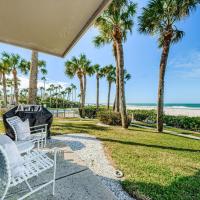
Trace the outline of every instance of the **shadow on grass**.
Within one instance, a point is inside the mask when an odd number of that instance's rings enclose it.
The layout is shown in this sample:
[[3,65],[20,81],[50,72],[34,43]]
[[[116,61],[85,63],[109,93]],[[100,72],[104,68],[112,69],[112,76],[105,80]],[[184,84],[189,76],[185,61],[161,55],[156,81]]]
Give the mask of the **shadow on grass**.
[[100,137],[99,139],[98,137],[96,138],[102,141],[111,142],[123,144],[128,145],[140,146],[154,148],[162,149],[171,150],[180,151],[195,152],[200,152],[199,148],[198,150],[185,148],[181,148],[170,146],[164,146],[152,144],[147,144],[141,143],[130,141],[125,141],[113,139],[108,138],[104,138]]
[[92,130],[104,131],[109,129],[108,127],[104,127],[98,126],[94,124],[80,124],[68,123],[66,124],[57,124],[53,126],[52,132],[55,133],[56,130],[62,130],[64,134],[66,129],[68,133],[69,131],[73,132],[84,133],[88,133]]
[[162,186],[162,185],[144,182],[138,182],[126,180],[122,182],[122,185],[125,190],[129,192],[129,194],[137,199],[148,199],[143,197],[145,196],[151,198],[149,199],[158,200],[199,200],[200,198],[200,171],[197,172],[197,173],[192,176],[187,176],[178,178],[168,186]]

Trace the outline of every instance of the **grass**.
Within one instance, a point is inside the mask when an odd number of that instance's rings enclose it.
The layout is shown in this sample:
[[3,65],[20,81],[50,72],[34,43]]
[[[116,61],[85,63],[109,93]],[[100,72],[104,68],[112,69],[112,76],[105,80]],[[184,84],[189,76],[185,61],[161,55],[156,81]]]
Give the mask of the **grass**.
[[154,200],[200,200],[200,145],[199,141],[189,139],[166,134],[159,134],[152,130],[134,127],[129,128],[129,130],[125,130],[118,127],[101,127],[95,124],[99,121],[93,120],[81,120],[75,121],[73,118],[73,121],[69,120],[63,121],[59,120],[55,120],[53,124],[53,134],[80,133],[86,133],[94,135],[98,138],[103,141],[105,147],[117,167],[124,172],[125,178],[122,184],[125,190],[128,191],[131,196],[143,199],[150,198]]
[[[178,128],[166,126],[164,126],[164,130],[176,132],[181,134],[190,135],[198,137],[200,137],[200,133],[199,132],[189,131],[191,130],[186,130]],[[135,125],[140,125],[152,128],[156,128],[156,124],[148,124],[144,122],[140,122],[139,121],[132,123],[133,127]]]
[[[52,134],[82,133],[86,133],[94,135],[102,141],[109,155],[117,168],[123,171],[125,178],[122,182],[122,186],[130,195],[139,199],[166,200],[200,200],[200,145],[199,141],[189,139],[166,134],[158,134],[153,130],[134,127],[130,127],[129,130],[125,130],[118,127],[102,127],[97,125],[98,121],[96,120],[87,120],[71,119],[69,120],[55,119],[52,128]],[[0,130],[3,128],[0,122]]]
[[3,123],[4,122],[0,121],[0,135],[3,131],[4,133],[4,128]]

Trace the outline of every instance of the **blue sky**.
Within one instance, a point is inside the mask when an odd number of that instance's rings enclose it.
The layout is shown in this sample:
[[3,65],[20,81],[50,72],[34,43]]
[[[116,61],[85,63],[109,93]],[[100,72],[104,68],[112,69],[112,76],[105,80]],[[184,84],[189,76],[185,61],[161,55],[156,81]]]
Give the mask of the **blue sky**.
[[[200,84],[200,29],[199,25],[200,15],[200,8],[198,8],[190,17],[185,19],[177,26],[186,32],[185,36],[181,42],[172,46],[169,57],[166,78],[165,102],[172,103],[200,103],[200,94],[199,90]],[[137,17],[134,18],[135,24],[133,34],[128,36],[128,40],[124,45],[125,63],[125,67],[132,76],[132,78],[126,85],[126,99],[128,103],[155,103],[157,98],[158,73],[161,51],[157,46],[157,42],[156,37],[154,37],[139,34],[137,30]],[[110,64],[114,64],[114,59],[112,53],[112,47],[108,45],[102,48],[95,48],[92,42],[94,36],[98,34],[98,31],[92,27],[88,31],[77,44],[64,59],[41,53],[39,55],[40,59],[44,59],[47,63],[48,75],[47,77],[49,82],[59,82],[66,83],[66,85],[73,83],[79,86],[79,82],[76,78],[71,80],[64,75],[64,62],[74,56],[79,56],[82,52],[86,54],[93,64],[97,63],[103,66]],[[4,51],[18,53],[23,57],[30,60],[31,51],[13,46],[0,43],[0,51]],[[87,96],[87,102],[90,103],[95,102],[96,83],[94,77],[88,77]],[[107,83],[105,79],[102,79],[100,83],[100,102],[105,103],[107,99]],[[138,0],[138,8],[137,15],[141,12],[141,8],[146,5],[147,1],[145,0]],[[113,84],[112,91],[112,101],[113,99],[115,90]]]

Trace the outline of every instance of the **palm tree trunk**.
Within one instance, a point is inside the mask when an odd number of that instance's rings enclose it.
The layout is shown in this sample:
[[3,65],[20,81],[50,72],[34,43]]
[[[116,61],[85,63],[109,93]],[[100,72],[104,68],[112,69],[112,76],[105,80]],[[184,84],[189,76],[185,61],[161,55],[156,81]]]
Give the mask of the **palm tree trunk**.
[[157,131],[159,132],[163,132],[163,126],[164,116],[163,118],[164,112],[164,84],[165,74],[169,52],[171,40],[171,38],[167,38],[164,43],[163,48],[160,64],[159,80],[158,93],[157,111]]
[[7,92],[6,79],[5,73],[2,73],[2,77],[3,87],[4,101],[4,104],[7,108]]
[[81,98],[80,97],[81,102],[80,102],[82,113],[82,117],[86,116],[85,115],[84,108],[84,89],[83,78],[81,77],[79,78],[80,84],[80,86]]
[[38,52],[36,51],[32,51],[32,56],[30,72],[29,85],[29,94],[28,103],[31,104],[36,104],[37,91],[37,87],[38,71]]
[[115,41],[113,44],[113,49],[116,62],[116,91],[115,106],[115,112],[119,112],[120,110],[119,94],[119,66],[117,52],[117,44]]
[[110,80],[108,83],[108,98],[107,107],[108,111],[110,107],[110,100],[111,86],[112,82]]
[[83,95],[84,99],[83,97],[84,102],[83,100],[83,104],[85,107],[86,96],[86,92],[87,82],[87,78],[85,73],[84,75],[84,91]]
[[96,79],[97,88],[96,99],[96,106],[98,110],[99,107],[99,78],[97,74]]
[[[117,44],[117,53],[118,57],[119,71],[119,94],[120,108],[122,123],[122,127],[124,128],[128,128],[127,116],[126,109],[125,91],[124,82],[124,61],[123,48],[122,43],[120,37],[121,36],[116,36],[118,37]],[[119,33],[120,35],[120,32]]]
[[115,111],[116,103],[116,95],[114,100],[113,107],[113,111]]
[[18,105],[19,101],[18,98],[19,100],[18,95],[18,84],[17,71],[15,67],[12,72],[13,74],[14,86],[14,90],[15,102],[16,100],[15,104]]

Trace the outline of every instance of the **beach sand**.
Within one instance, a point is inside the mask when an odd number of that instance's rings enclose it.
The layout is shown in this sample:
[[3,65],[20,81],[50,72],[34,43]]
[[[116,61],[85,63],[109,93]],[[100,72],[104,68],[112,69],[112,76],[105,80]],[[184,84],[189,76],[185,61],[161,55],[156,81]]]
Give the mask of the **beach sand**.
[[[173,108],[168,107],[164,108],[164,110],[165,114],[169,115],[180,116],[178,115],[185,116],[189,116],[191,117],[200,116],[200,109],[184,108]],[[150,106],[127,106],[127,109],[130,110],[138,110],[136,109],[145,110],[149,110],[156,109],[156,107]]]

